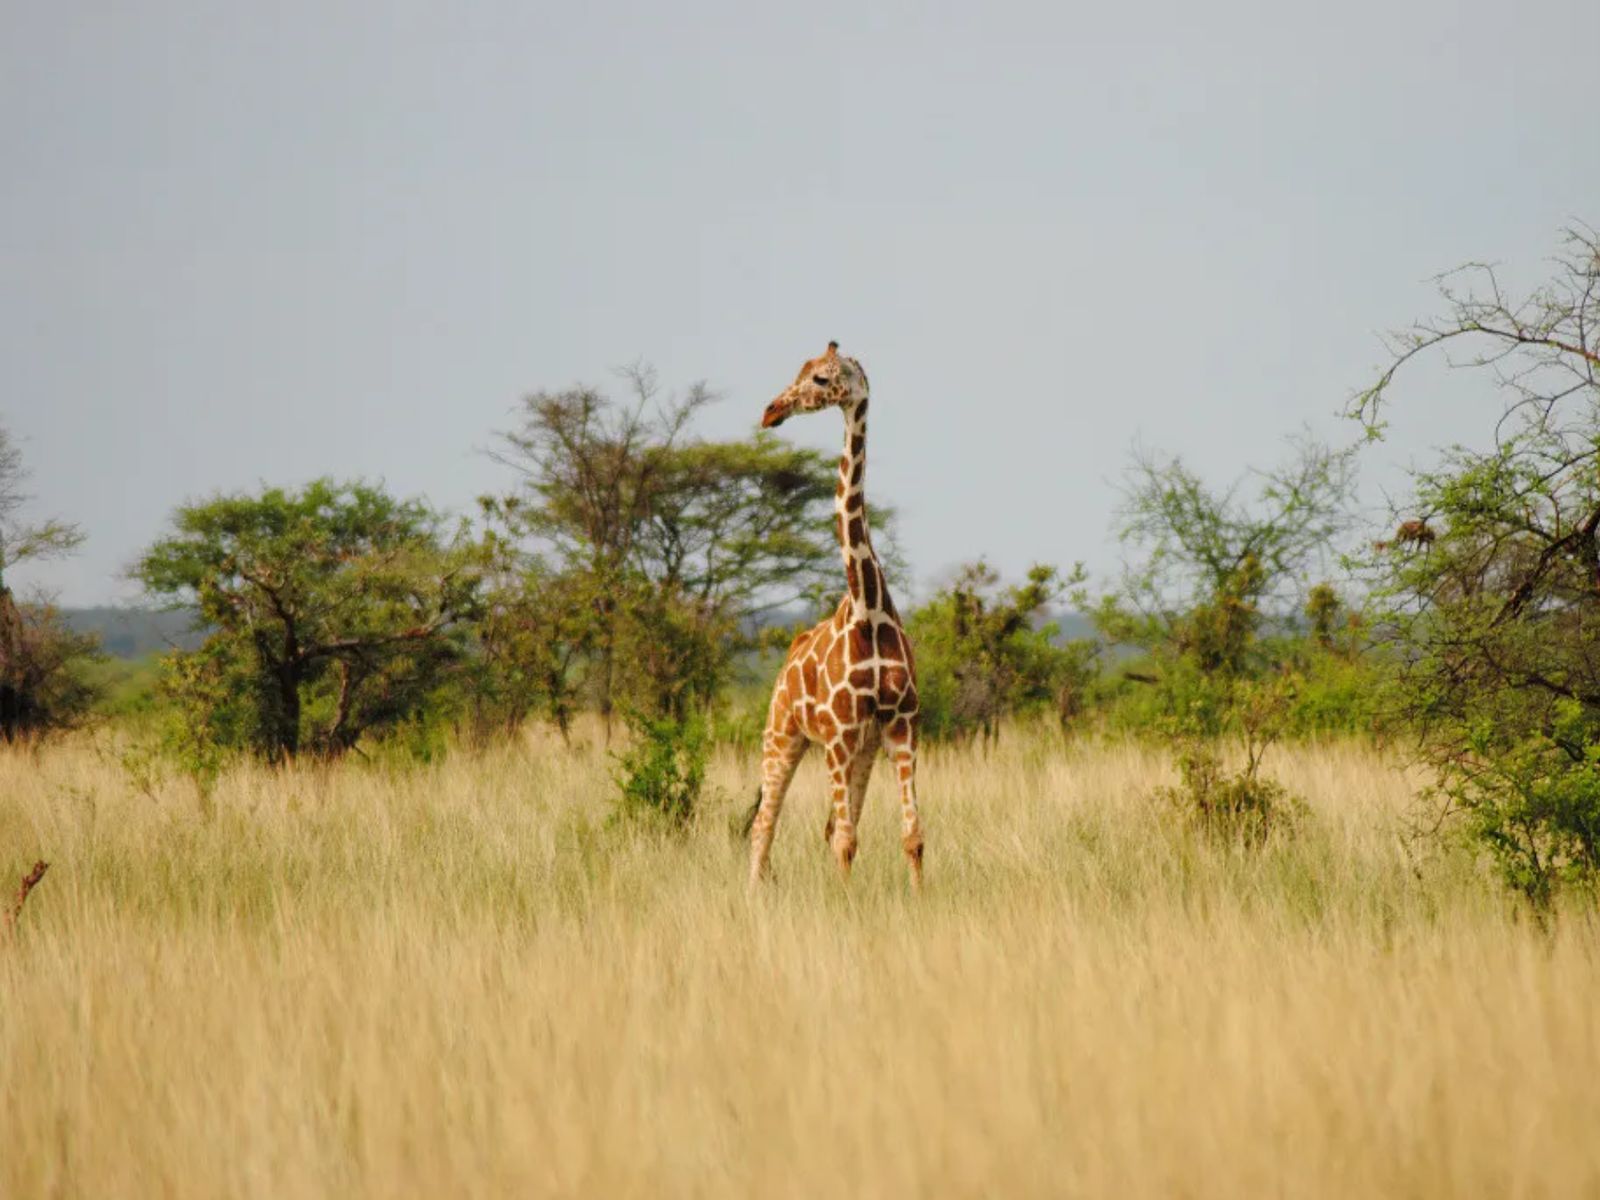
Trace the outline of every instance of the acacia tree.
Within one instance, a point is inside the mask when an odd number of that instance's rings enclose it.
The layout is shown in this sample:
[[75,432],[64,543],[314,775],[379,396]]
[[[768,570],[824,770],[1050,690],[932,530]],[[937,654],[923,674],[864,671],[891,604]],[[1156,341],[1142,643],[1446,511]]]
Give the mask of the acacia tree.
[[0,426],[0,738],[7,741],[71,724],[86,711],[94,695],[79,669],[82,663],[99,656],[98,639],[70,631],[53,607],[44,603],[19,603],[7,583],[8,571],[19,564],[68,554],[84,541],[79,527],[59,520],[25,521],[21,514],[30,498],[25,490],[28,475],[19,449],[4,426]]
[[831,517],[836,471],[832,456],[789,445],[763,432],[749,441],[719,443],[691,441],[669,452],[661,485],[638,534],[636,561],[642,575],[716,611],[742,619],[753,618],[795,601],[838,589],[838,569]]
[[544,713],[568,741],[577,700],[577,667],[592,648],[595,632],[592,605],[581,578],[558,574],[506,534],[508,511],[515,513],[516,500],[485,497],[479,502],[488,525],[482,539],[485,572],[480,615],[473,624],[477,644],[470,701],[475,728],[480,735],[494,729],[512,732],[535,711]]
[[1226,718],[1233,682],[1258,674],[1271,663],[1271,647],[1260,637],[1264,621],[1275,609],[1286,615],[1311,598],[1304,585],[1328,567],[1337,541],[1349,525],[1354,482],[1352,450],[1336,451],[1309,439],[1299,439],[1285,465],[1251,473],[1219,491],[1211,488],[1179,459],[1135,454],[1117,532],[1130,553],[1119,587],[1100,601],[1093,615],[1106,639],[1146,649],[1163,677],[1156,682],[1193,684],[1194,695],[1173,688],[1173,697],[1211,733]]
[[1097,646],[1087,641],[1061,642],[1059,626],[1049,618],[1050,608],[1068,588],[1083,582],[1081,566],[1064,580],[1052,566],[1034,565],[1023,583],[1004,587],[999,576],[985,561],[963,565],[952,582],[911,614],[909,631],[917,649],[924,725],[930,736],[963,738],[978,734],[988,743],[998,738],[1001,718],[1030,710],[1053,710],[1064,724],[1081,710],[1084,692],[1097,671]]
[[519,494],[485,511],[499,518],[507,537],[530,542],[538,556],[571,582],[565,598],[582,608],[595,658],[594,685],[598,707],[609,728],[615,703],[617,655],[628,610],[620,601],[635,564],[635,552],[641,528],[664,483],[668,458],[694,413],[713,399],[703,384],[696,384],[684,397],[661,399],[654,371],[638,364],[624,372],[632,391],[629,404],[617,405],[595,388],[579,387],[560,392],[537,392],[523,399],[521,424],[501,434],[492,456],[521,475]]
[[725,681],[733,655],[766,612],[819,592],[839,574],[831,518],[835,468],[832,458],[760,436],[749,442],[710,443],[690,436],[691,418],[713,398],[702,383],[678,398],[663,397],[652,371],[638,366],[623,372],[631,394],[621,403],[593,388],[536,393],[524,400],[521,424],[501,436],[493,456],[518,472],[521,484],[511,496],[484,498],[483,511],[495,540],[520,556],[519,565],[502,575],[491,604],[506,615],[517,614],[528,637],[504,643],[511,669],[537,661],[558,666],[563,682],[546,673],[545,696],[570,695],[569,672],[582,665],[596,705],[608,724],[619,697],[649,713],[679,718],[710,700]]
[[1438,278],[1443,314],[1390,336],[1391,364],[1352,403],[1351,412],[1375,438],[1399,376],[1413,360],[1432,354],[1493,380],[1505,397],[1501,410],[1485,423],[1486,445],[1450,447],[1437,467],[1415,474],[1414,513],[1395,538],[1377,545],[1369,561],[1380,633],[1395,647],[1397,713],[1418,731],[1423,756],[1438,769],[1446,809],[1461,813],[1513,885],[1540,905],[1551,901],[1562,882],[1600,882],[1600,234],[1583,226],[1567,230],[1550,279],[1524,295],[1509,294],[1492,265],[1471,264]]
[[169,685],[211,741],[225,747],[247,748],[273,759],[292,757],[304,750],[333,755],[349,750],[362,737],[423,713],[440,684],[464,662],[467,620],[476,614],[481,559],[477,547],[446,535],[441,519],[421,502],[396,500],[377,487],[322,479],[296,492],[273,488],[185,505],[174,516],[175,532],[144,551],[133,572],[153,596],[193,609],[212,631],[199,650],[170,659]]

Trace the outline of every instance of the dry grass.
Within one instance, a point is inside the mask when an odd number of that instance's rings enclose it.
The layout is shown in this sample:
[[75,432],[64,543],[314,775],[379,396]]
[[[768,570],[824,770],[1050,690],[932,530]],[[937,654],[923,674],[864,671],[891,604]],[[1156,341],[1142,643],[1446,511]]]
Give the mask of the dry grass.
[[776,885],[750,904],[727,820],[754,780],[754,764],[726,757],[712,773],[725,796],[690,837],[664,839],[605,828],[606,762],[596,750],[565,754],[543,741],[405,773],[370,767],[237,772],[203,806],[183,780],[142,794],[90,743],[0,759],[0,866],[6,891],[36,857],[53,862],[0,959],[0,1196],[847,1195],[1571,1195],[1600,1192],[1600,955],[1592,922],[1572,916],[1541,933],[1463,856],[1410,857],[1395,829],[1408,783],[1363,749],[1286,750],[1277,770],[1312,809],[1301,836],[1249,854],[1195,840],[1140,799],[1167,771],[1147,750],[1014,738],[993,757],[932,753],[924,762],[930,886],[920,900],[907,893],[887,785],[875,782],[855,881],[840,888],[824,851],[817,775],[803,772],[778,835]]

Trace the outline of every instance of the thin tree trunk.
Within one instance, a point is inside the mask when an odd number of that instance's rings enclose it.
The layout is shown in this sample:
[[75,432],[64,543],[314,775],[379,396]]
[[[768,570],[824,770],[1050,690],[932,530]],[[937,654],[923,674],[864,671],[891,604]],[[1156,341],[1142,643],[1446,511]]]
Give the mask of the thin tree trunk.
[[608,628],[602,650],[601,689],[599,700],[599,707],[603,719],[605,742],[609,747],[612,737],[614,660],[614,646],[613,631]]

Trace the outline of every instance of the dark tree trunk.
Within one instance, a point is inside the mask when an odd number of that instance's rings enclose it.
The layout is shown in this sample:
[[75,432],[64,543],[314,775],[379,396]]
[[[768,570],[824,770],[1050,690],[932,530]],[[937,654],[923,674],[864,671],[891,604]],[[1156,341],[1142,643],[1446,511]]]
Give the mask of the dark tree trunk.
[[298,672],[292,664],[284,664],[278,670],[277,727],[274,732],[279,751],[284,758],[294,758],[299,752],[301,706]]
[[23,657],[22,617],[10,590],[0,584],[0,739],[10,743],[22,732],[27,703]]
[[295,630],[291,627],[284,633],[281,649],[262,631],[255,638],[262,671],[272,679],[271,690],[262,696],[260,708],[262,749],[272,759],[290,759],[298,754],[300,747],[301,700],[299,690],[302,665],[299,660],[299,645]]
[[600,694],[598,700],[598,705],[603,721],[605,742],[609,746],[612,736],[614,669],[614,649],[613,630],[608,627],[601,652]]

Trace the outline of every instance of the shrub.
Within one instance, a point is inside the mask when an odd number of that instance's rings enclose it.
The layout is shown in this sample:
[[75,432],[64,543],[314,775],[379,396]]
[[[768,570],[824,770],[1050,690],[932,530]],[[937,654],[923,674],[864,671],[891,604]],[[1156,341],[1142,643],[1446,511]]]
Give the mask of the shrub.
[[1098,646],[1089,640],[1061,641],[1059,626],[1047,617],[1051,606],[1065,587],[1083,582],[1080,567],[1063,580],[1052,566],[1035,566],[1021,585],[1003,586],[997,573],[981,560],[963,567],[952,583],[911,614],[908,630],[917,653],[922,729],[929,739],[997,738],[1004,718],[1050,712],[1065,726],[1078,716],[1098,671]]
[[1564,887],[1594,892],[1600,876],[1600,734],[1582,705],[1570,701],[1560,706],[1552,728],[1507,747],[1503,731],[1484,722],[1469,735],[1466,754],[1445,770],[1435,794],[1444,798],[1450,810],[1464,818],[1469,836],[1490,855],[1505,882],[1540,910],[1548,908]]
[[1288,731],[1296,688],[1290,676],[1258,681],[1233,680],[1224,702],[1232,727],[1242,738],[1246,764],[1231,774],[1223,768],[1216,729],[1208,724],[1209,713],[1195,719],[1177,721],[1171,726],[1178,737],[1180,784],[1156,790],[1157,795],[1205,833],[1249,845],[1259,845],[1274,833],[1291,833],[1304,805],[1278,782],[1260,774],[1266,751]]
[[707,737],[703,719],[697,716],[681,720],[651,717],[630,711],[623,714],[632,738],[628,749],[612,756],[618,768],[613,777],[619,791],[612,820],[625,822],[643,821],[675,830],[685,829],[693,820],[704,785]]
[[1245,767],[1230,774],[1223,766],[1215,741],[1195,739],[1185,743],[1178,756],[1179,784],[1158,789],[1154,795],[1204,834],[1247,845],[1261,845],[1272,834],[1292,832],[1304,805],[1279,782],[1259,774],[1259,757],[1250,756]]

